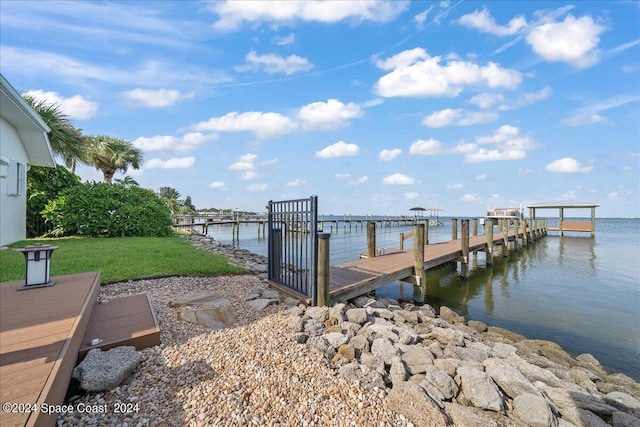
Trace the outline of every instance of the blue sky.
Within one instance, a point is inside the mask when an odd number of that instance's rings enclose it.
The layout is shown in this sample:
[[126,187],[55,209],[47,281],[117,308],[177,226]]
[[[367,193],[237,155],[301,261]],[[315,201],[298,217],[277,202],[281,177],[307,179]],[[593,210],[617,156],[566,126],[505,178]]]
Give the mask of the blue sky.
[[[601,203],[597,216],[640,217],[640,1],[532,2],[423,1],[211,2],[182,1],[56,2],[1,0],[0,5],[0,71],[19,91],[56,102],[84,134],[106,134],[131,141],[145,153],[142,169],[126,172],[145,187],[157,190],[165,185],[176,189],[200,208],[212,207],[262,211],[267,202],[318,195],[320,210],[327,214],[407,214],[413,206],[442,208],[445,215],[481,216],[489,208],[558,200]],[[102,175],[88,166],[77,170],[84,180],[102,180]]]

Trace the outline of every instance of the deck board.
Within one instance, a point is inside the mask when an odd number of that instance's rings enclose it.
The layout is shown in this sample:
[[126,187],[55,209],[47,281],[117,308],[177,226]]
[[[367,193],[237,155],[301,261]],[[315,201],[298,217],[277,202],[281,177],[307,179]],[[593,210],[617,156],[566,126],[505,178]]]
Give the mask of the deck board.
[[[54,277],[57,282],[56,286],[19,291],[15,290],[23,285],[23,281],[0,283],[0,398],[3,402],[26,403],[37,403],[39,408],[43,403],[54,405],[62,404],[77,357],[78,350],[95,301],[99,292],[100,272]],[[0,413],[0,425],[5,426],[55,426],[56,416],[47,416],[37,412],[29,414]]]
[[[330,267],[330,295],[332,302],[341,299],[348,299],[366,293],[383,285],[408,278],[414,274],[413,268],[414,264],[414,249],[405,250],[393,249],[385,249],[385,254],[371,258],[363,258]],[[458,259],[462,256],[461,239],[438,243],[425,245],[423,269],[427,270]],[[485,235],[469,237],[469,253],[484,250],[487,246],[487,239]],[[503,242],[503,233],[494,233],[493,241],[496,246]],[[508,238],[512,240],[516,237],[513,229],[509,234]]]

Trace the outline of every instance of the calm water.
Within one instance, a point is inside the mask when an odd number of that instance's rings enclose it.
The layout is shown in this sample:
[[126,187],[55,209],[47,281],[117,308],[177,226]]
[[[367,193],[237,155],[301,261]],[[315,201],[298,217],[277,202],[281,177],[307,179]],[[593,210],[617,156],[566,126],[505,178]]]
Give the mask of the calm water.
[[[469,281],[460,280],[450,266],[427,272],[427,302],[435,307],[446,305],[465,317],[508,329],[531,338],[555,341],[571,354],[592,353],[608,370],[625,373],[640,382],[640,219],[609,219],[597,218],[595,239],[575,234],[563,237],[549,235],[506,259],[494,257],[494,266],[486,268],[484,253],[477,254],[477,268],[472,269]],[[366,229],[354,225],[350,228],[333,229],[331,240],[331,265],[357,259],[359,252],[366,252]],[[266,239],[257,236],[257,225],[245,225],[240,229],[240,247],[266,256]],[[410,232],[413,227],[377,227],[377,247],[398,248],[399,234]],[[397,282],[376,290],[379,296],[412,298],[413,286]],[[451,239],[450,218],[443,218],[445,226],[429,228],[429,239],[432,244]],[[209,235],[222,242],[231,244],[231,227],[209,227]],[[554,226],[554,219],[550,219],[549,224]]]

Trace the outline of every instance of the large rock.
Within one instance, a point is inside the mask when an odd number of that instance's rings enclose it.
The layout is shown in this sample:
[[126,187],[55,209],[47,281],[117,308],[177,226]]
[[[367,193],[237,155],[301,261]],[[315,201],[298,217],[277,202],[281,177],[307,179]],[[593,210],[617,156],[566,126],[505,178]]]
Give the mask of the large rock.
[[441,410],[436,402],[431,399],[422,387],[411,381],[402,382],[394,383],[393,389],[389,393],[386,400],[388,408],[398,413],[402,414],[407,418],[416,426],[448,426],[453,425],[448,415]]
[[414,375],[426,372],[427,368],[433,365],[433,355],[427,348],[417,345],[397,345],[403,353],[401,357],[407,367],[408,372],[412,375]]
[[425,380],[435,387],[439,391],[441,392],[445,399],[451,399],[457,395],[459,389],[457,384],[449,374],[435,366],[431,366],[426,369],[425,376]]
[[121,346],[105,351],[98,349],[94,349],[89,351],[84,359],[73,371],[72,376],[80,382],[80,387],[89,392],[96,392],[110,390],[118,386],[134,372],[142,358],[139,352],[132,346]]
[[541,395],[525,393],[516,397],[513,402],[514,411],[514,415],[528,426],[533,427],[558,427],[558,422],[556,418],[553,414],[546,401]]
[[441,306],[440,309],[440,318],[445,320],[453,324],[464,324],[465,320],[463,316],[461,316],[456,313],[451,309],[445,306]]
[[394,358],[400,355],[400,350],[394,346],[390,339],[384,338],[378,338],[373,341],[371,348],[371,353],[377,357],[381,360],[389,367],[392,363]]
[[383,378],[381,374],[367,367],[356,362],[352,362],[341,366],[338,371],[338,376],[348,378],[355,380],[367,389],[380,388],[384,388],[385,386]]
[[525,393],[537,395],[540,394],[533,384],[518,370],[511,365],[498,358],[491,358],[484,361],[485,371],[504,392],[509,397],[514,398]]
[[205,326],[211,329],[222,329],[232,325],[236,322],[235,311],[231,302],[226,298],[221,298],[217,297],[203,302],[198,302],[199,305],[194,307],[188,306],[182,306],[178,312],[178,319]]
[[463,366],[457,370],[460,380],[462,392],[465,398],[474,406],[483,409],[504,413],[505,409],[503,397],[498,388],[491,378],[486,373],[471,367]]

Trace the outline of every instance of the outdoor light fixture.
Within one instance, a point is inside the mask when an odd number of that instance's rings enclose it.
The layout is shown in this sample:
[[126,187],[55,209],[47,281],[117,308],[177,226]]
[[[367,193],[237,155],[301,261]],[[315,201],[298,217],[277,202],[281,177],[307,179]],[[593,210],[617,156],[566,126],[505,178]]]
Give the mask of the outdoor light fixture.
[[24,254],[26,263],[26,273],[25,284],[17,290],[22,290],[36,288],[53,286],[56,282],[50,279],[50,260],[53,251],[60,247],[39,243],[15,250]]

